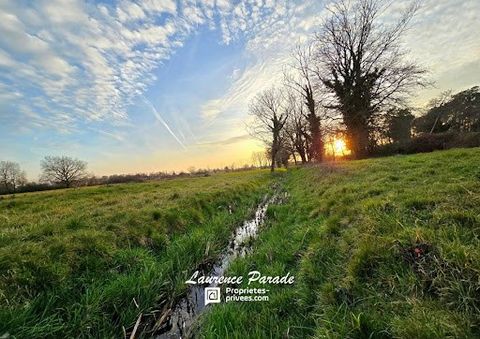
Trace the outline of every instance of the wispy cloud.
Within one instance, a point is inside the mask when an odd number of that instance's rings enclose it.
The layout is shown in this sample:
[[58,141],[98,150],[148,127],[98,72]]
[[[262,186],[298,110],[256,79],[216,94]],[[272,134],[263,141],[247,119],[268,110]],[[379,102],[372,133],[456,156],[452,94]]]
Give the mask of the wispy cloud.
[[251,136],[248,134],[243,134],[245,135],[241,135],[232,137],[225,139],[215,141],[207,142],[203,142],[196,144],[199,146],[218,146],[234,144],[242,141],[251,139]]
[[[155,81],[153,71],[169,58],[199,26],[204,25],[221,30],[223,43],[227,44],[243,36],[247,41],[273,23],[281,24],[288,7],[286,1],[243,1],[233,4],[228,1],[196,1],[150,0],[139,2],[124,0],[116,1],[111,4],[88,2],[77,0],[41,0],[27,4],[22,1],[14,2],[0,1],[0,70],[0,84],[7,86],[14,92],[31,98],[27,101],[18,96],[2,96],[0,100],[10,105],[2,105],[2,115],[9,115],[9,120],[13,125],[24,117],[35,118],[30,120],[34,125],[54,128],[67,132],[72,130],[81,122],[127,120],[127,107]],[[214,116],[218,114],[215,105],[205,104],[205,116]]]
[[178,9],[175,1],[148,0],[138,4],[132,1],[120,1],[112,5],[79,1],[49,0],[33,2],[27,6],[22,2],[0,2],[0,34],[2,38],[0,45],[0,83],[32,99],[28,101],[4,96],[0,99],[20,108],[17,113],[3,107],[1,115],[11,115],[10,120],[21,119],[17,114],[24,115],[34,111],[38,118],[44,118],[43,125],[66,130],[71,129],[76,121],[122,120],[127,118],[127,108],[136,96],[142,94],[155,79],[151,72],[172,55],[174,50],[182,45],[183,41],[197,25],[201,24],[207,19],[193,4],[185,3]]
[[[231,14],[222,19],[223,39],[226,44],[241,36],[246,38],[246,55],[251,61],[243,71],[237,70],[231,86],[224,94],[205,103],[202,107],[201,114],[209,124],[213,124],[215,119],[230,115],[234,112],[241,113],[245,117],[249,102],[255,94],[264,89],[281,83],[282,67],[292,61],[291,51],[296,44],[303,43],[317,30],[327,12],[325,8],[331,1],[271,2],[263,7],[249,6],[242,2],[231,9]],[[430,71],[431,80],[437,83],[437,89],[422,92],[423,96],[417,99],[424,103],[441,90],[449,88],[471,86],[474,76],[460,78],[453,76],[467,73],[479,76],[478,59],[480,55],[480,22],[477,17],[480,12],[480,2],[473,0],[459,2],[454,0],[424,0],[413,22],[413,26],[405,37],[404,44],[411,52],[409,57],[416,59]],[[410,1],[396,1],[391,3],[383,18],[386,21],[393,20],[404,7],[410,5]],[[256,13],[268,13],[267,17]],[[456,72],[451,72],[452,67]]]
[[236,69],[232,77],[232,84],[221,97],[213,99],[205,103],[202,107],[201,113],[204,119],[211,122],[217,117],[224,115],[230,115],[235,112],[244,116],[251,100],[257,93],[266,88],[282,84],[283,67],[293,60],[291,53],[296,44],[304,42],[318,25],[325,12],[323,3],[315,1],[309,1],[298,4],[293,2],[272,1],[263,5],[260,1],[257,6],[249,6],[243,3],[234,7],[231,14],[223,20],[224,43],[228,43],[240,36],[245,37],[246,41],[245,55],[250,61],[243,70]]
[[[325,13],[326,1],[251,0],[247,1],[212,0],[198,1],[155,0],[99,2],[75,0],[40,0],[33,2],[0,0],[0,120],[14,129],[29,130],[47,127],[67,134],[75,131],[83,124],[111,123],[114,127],[129,121],[128,108],[157,81],[155,70],[160,67],[201,27],[219,31],[221,42],[226,45],[241,41],[245,47],[243,53],[244,64],[230,73],[231,85],[211,100],[200,103],[198,114],[208,128],[235,120],[236,135],[246,115],[250,99],[262,89],[281,82],[281,69],[290,59],[290,52],[295,44],[304,41],[317,27]],[[459,86],[466,85],[466,81],[458,81],[447,69],[456,68],[463,74],[479,74],[478,65],[480,24],[478,18],[480,3],[476,0],[425,0],[405,43],[415,57],[432,70],[432,77],[447,83],[451,81]],[[185,136],[194,135],[183,119],[176,117],[172,120],[182,125],[182,131],[178,131],[150,104],[158,120],[183,148],[186,143]],[[402,5],[402,1],[393,2],[391,16]]]

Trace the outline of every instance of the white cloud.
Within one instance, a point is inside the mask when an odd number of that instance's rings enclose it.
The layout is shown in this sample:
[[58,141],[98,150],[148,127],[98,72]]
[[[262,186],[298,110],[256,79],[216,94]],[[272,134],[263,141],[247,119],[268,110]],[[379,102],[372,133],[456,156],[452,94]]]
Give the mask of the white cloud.
[[[176,15],[175,1],[144,1],[141,6],[131,1],[120,1],[116,6],[96,5],[79,1],[56,0],[36,2],[27,8],[17,3],[0,2],[0,65],[3,69],[0,79],[0,83],[7,81],[15,91],[25,91],[41,97],[43,101],[21,102],[23,108],[18,110],[21,115],[39,111],[36,119],[45,118],[44,126],[67,124],[77,121],[115,120],[127,118],[126,109],[135,97],[144,92],[153,79],[152,70],[160,65],[182,42],[191,29],[191,23]],[[12,105],[3,105],[1,114],[15,116],[10,110]],[[160,26],[155,21],[158,15],[168,15]],[[15,103],[11,97],[2,96],[2,102]],[[73,126],[64,126],[62,130],[69,130]],[[70,120],[64,118],[70,116]]]
[[[306,1],[299,3],[272,0],[255,4],[238,3],[231,11],[232,14],[225,14],[221,21],[224,43],[230,43],[240,35],[247,37],[246,50],[252,61],[241,76],[236,78],[223,96],[209,101],[202,106],[202,116],[211,124],[211,120],[216,117],[221,118],[222,114],[229,116],[229,111],[240,110],[245,118],[249,101],[255,93],[281,82],[277,75],[282,73],[282,66],[291,61],[290,52],[297,43],[303,43],[318,27],[327,13],[324,2]],[[431,71],[431,79],[444,82],[449,69],[467,67],[471,68],[477,65],[480,52],[480,22],[477,17],[480,12],[480,2],[473,0],[458,2],[454,0],[427,0],[423,4],[413,23],[412,27],[405,38],[406,47],[411,50],[411,55]],[[411,2],[394,2],[385,15],[391,19]],[[450,77],[448,83],[456,85],[459,81]],[[463,82],[469,86],[471,82],[470,77]],[[480,69],[475,69],[475,73],[480,75]],[[433,93],[428,93],[430,98]]]
[[124,2],[121,7],[117,7],[117,14],[118,18],[121,22],[125,22],[139,20],[146,18],[146,14],[143,10],[138,4],[129,2]]
[[0,67],[5,67],[9,68],[13,67],[16,63],[15,60],[12,59],[9,54],[2,50],[0,50]]
[[214,99],[206,102],[201,108],[201,113],[204,118],[211,118],[216,116],[222,112],[222,109],[227,108],[225,107],[225,103],[223,100],[219,99]]
[[261,91],[272,86],[282,85],[283,68],[291,59],[291,52],[296,44],[310,34],[314,27],[313,22],[319,23],[322,14],[320,3],[311,2],[297,7],[283,1],[277,1],[263,2],[259,1],[248,4],[240,3],[232,9],[232,16],[226,14],[228,18],[224,18],[224,43],[229,43],[238,36],[247,35],[246,50],[247,56],[251,61],[243,72],[236,68],[231,77],[233,82],[222,97],[208,101],[202,107],[201,113],[203,118],[207,120],[210,125],[215,123],[213,119],[225,115],[228,120],[235,113],[241,119],[245,119],[249,103],[254,96]]
[[233,70],[231,76],[229,77],[233,80],[237,80],[241,74],[241,70],[237,68]]
[[173,0],[144,0],[141,2],[141,6],[148,12],[168,13],[173,14],[176,12],[176,2]]
[[[245,55],[249,63],[231,74],[232,85],[225,90],[225,94],[203,104],[200,113],[209,124],[214,124],[215,117],[242,120],[245,116],[249,100],[259,91],[280,81],[282,65],[289,60],[292,47],[313,32],[324,15],[325,2],[316,1],[256,0],[246,1],[208,0],[200,2],[189,0],[178,2],[174,0],[119,0],[109,4],[96,4],[79,0],[38,0],[26,7],[18,2],[0,1],[0,85],[7,85],[11,92],[21,95],[1,95],[0,100],[0,115],[9,116],[12,121],[26,115],[37,125],[52,127],[67,131],[73,129],[78,121],[109,121],[114,124],[127,120],[127,107],[154,82],[153,70],[158,67],[202,24],[220,30],[223,44],[228,44],[239,39],[245,43]],[[474,64],[480,54],[480,28],[478,18],[480,3],[475,0],[458,2],[454,0],[426,0],[411,32],[405,40],[412,53],[436,74],[442,74],[452,67],[460,69]],[[22,95],[33,100],[22,100]],[[12,111],[12,107],[18,107],[18,112]]]
[[[14,97],[1,97],[4,102],[21,104],[20,114],[31,116],[36,111],[35,125],[54,126],[64,131],[71,130],[78,121],[122,120],[127,118],[126,110],[136,97],[142,94],[155,79],[151,72],[171,55],[175,49],[182,45],[184,39],[197,27],[204,24],[214,27],[216,20],[222,22],[224,42],[254,26],[262,21],[268,11],[274,11],[274,3],[268,4],[258,1],[246,4],[241,2],[234,6],[230,2],[206,1],[198,4],[194,1],[184,1],[178,9],[174,0],[150,0],[139,2],[121,0],[111,5],[87,3],[79,0],[41,0],[26,7],[18,3],[0,3],[0,34],[2,38],[0,45],[0,67],[6,69],[0,81],[8,81],[13,89],[18,92],[32,93],[35,100],[18,102]],[[2,113],[15,116],[12,111]],[[212,116],[220,112],[205,113]]]

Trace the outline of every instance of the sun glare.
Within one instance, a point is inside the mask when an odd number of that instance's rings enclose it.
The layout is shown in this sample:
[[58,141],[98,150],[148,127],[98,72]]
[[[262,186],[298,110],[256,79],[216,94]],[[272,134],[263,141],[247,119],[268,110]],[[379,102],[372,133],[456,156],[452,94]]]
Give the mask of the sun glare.
[[347,148],[346,149],[346,144],[344,140],[342,139],[338,139],[334,141],[334,149],[336,154],[344,154]]
[[325,149],[326,153],[335,157],[348,155],[351,153],[346,144],[345,140],[342,138],[334,138],[333,140],[327,143]]

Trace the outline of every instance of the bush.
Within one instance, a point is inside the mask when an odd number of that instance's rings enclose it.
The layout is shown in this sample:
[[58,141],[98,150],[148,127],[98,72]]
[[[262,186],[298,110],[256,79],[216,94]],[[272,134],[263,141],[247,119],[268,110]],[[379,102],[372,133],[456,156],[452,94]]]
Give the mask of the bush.
[[453,148],[465,148],[480,147],[480,132],[457,133],[451,132],[446,132],[444,133],[423,133],[407,141],[387,144],[377,146],[371,153],[372,156],[385,156],[399,154],[409,154],[431,152],[437,150],[443,150]]
[[449,148],[462,147],[469,148],[476,147],[480,147],[480,132],[470,132],[466,133],[463,133],[455,135],[455,137],[450,142],[447,146]]

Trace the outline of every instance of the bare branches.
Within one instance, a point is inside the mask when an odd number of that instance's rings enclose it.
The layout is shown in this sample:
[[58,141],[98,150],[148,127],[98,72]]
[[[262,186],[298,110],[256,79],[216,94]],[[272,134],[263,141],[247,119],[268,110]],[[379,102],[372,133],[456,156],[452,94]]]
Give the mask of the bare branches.
[[22,171],[19,164],[14,162],[8,161],[0,161],[0,184],[2,185],[6,192],[16,192],[17,187],[25,184],[27,180],[26,179],[26,172]]
[[269,159],[269,155],[265,154],[267,153],[263,151],[258,151],[256,152],[252,152],[251,159],[254,165],[255,166],[259,168],[263,168],[268,166],[269,162],[268,157]]
[[287,118],[291,111],[291,109],[284,99],[283,95],[277,88],[272,88],[264,91],[256,96],[249,106],[249,114],[254,117],[254,121],[250,128],[253,132],[253,136],[259,137],[263,142],[266,134],[268,140],[271,133],[280,131],[286,123]]
[[302,163],[306,163],[310,156],[309,148],[310,150],[311,138],[308,129],[308,121],[305,106],[300,95],[293,91],[288,93],[289,105],[293,108],[285,126],[283,136],[284,134],[283,143],[293,157],[296,163],[296,154],[299,155]]
[[425,71],[415,63],[406,60],[406,53],[401,47],[401,38],[419,7],[419,2],[415,0],[406,9],[395,23],[387,25],[380,20],[381,14],[389,8],[390,4],[380,0],[361,0],[355,1],[339,0],[329,8],[330,14],[315,38],[315,51],[314,62],[317,64],[315,74],[318,80],[330,93],[334,94],[335,100],[326,107],[341,112],[354,153],[358,156],[364,156],[367,151],[370,125],[375,119],[375,115],[394,106],[402,106],[414,88],[428,84],[424,80]]
[[[299,109],[302,111],[307,122],[309,131],[306,135],[308,143],[307,153],[309,158],[321,162],[324,154],[323,146],[321,124],[322,118],[318,115],[320,103],[320,94],[315,81],[315,70],[311,68],[316,66],[313,60],[313,44],[308,44],[305,46],[298,46],[294,52],[293,56],[294,60],[293,64],[286,70],[284,70],[284,77],[286,85],[298,95],[300,103]],[[306,110],[302,109],[305,104]],[[304,156],[301,160],[304,161]]]
[[[310,43],[296,48],[293,53],[293,62],[284,69],[285,85],[300,103],[300,110],[307,122],[308,128],[305,134],[309,147],[308,157],[320,161],[323,152],[325,132],[343,130],[347,136],[347,143],[355,156],[365,157],[376,140],[374,135],[378,129],[383,114],[394,107],[405,108],[408,98],[417,87],[429,85],[425,80],[426,71],[407,58],[407,53],[402,47],[401,39],[418,9],[420,0],[412,0],[402,13],[395,13],[396,21],[387,23],[383,19],[386,12],[391,10],[392,0],[337,0],[326,8],[330,13]],[[267,92],[258,97],[250,111],[258,123],[251,131],[259,138],[268,142],[275,127],[272,121],[282,104],[278,97]],[[291,146],[296,144],[296,122],[294,117],[288,122],[283,134],[287,136]],[[298,105],[291,105],[296,113],[299,109]]]
[[276,155],[280,148],[280,134],[284,127],[289,116],[293,109],[288,100],[286,100],[281,91],[275,88],[270,88],[258,94],[251,103],[249,108],[249,112],[253,117],[253,122],[249,127],[249,132],[255,137],[263,141],[268,145],[271,145],[271,172],[274,168]]
[[58,183],[65,185],[65,187],[69,187],[75,182],[80,180],[86,175],[86,171],[87,163],[83,161],[65,156],[48,156],[43,159],[41,163],[42,172],[42,180],[47,182]]

